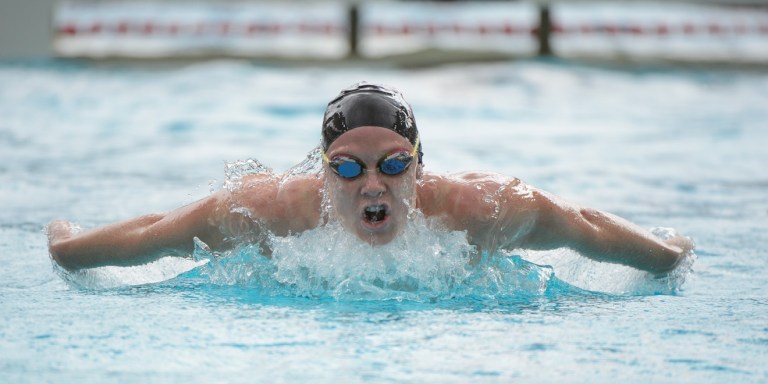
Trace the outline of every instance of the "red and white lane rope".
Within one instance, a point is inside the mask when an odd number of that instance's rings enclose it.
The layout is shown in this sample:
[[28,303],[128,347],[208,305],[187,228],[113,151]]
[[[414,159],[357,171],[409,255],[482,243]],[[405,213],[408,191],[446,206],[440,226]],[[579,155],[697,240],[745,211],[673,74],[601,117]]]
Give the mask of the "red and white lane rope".
[[[242,37],[269,34],[293,33],[319,35],[331,35],[345,32],[348,27],[328,22],[324,23],[274,23],[254,22],[248,23],[226,22],[177,22],[125,21],[111,22],[107,21],[79,22],[70,21],[58,24],[55,29],[56,35],[69,37],[98,35],[109,36],[136,36],[153,37],[198,36]],[[552,27],[552,33],[560,35],[653,35],[657,36],[680,35],[768,35],[768,20],[759,23],[685,22],[677,24],[663,23],[632,24],[599,22],[574,25],[555,23]],[[537,33],[537,26],[516,25],[509,23],[483,24],[452,23],[448,24],[424,23],[409,23],[393,24],[375,23],[364,27],[363,32],[377,36],[410,35],[510,35],[528,35]]]
[[[746,23],[742,22],[728,23],[704,22],[706,23],[686,22],[678,24],[662,23],[633,24],[596,22],[573,25],[556,23],[551,27],[554,34],[570,35],[574,34],[603,35],[655,35],[659,36],[672,35],[764,35],[768,34],[768,20],[761,23]],[[514,25],[509,23],[487,24],[430,24],[403,23],[398,25],[394,24],[375,24],[368,27],[367,31],[376,35],[434,35],[441,34],[494,35],[526,35],[535,34],[538,30],[538,26],[530,26]]]
[[190,36],[197,36],[246,37],[251,35],[268,34],[295,33],[321,35],[336,34],[346,29],[332,23],[269,23],[259,22],[243,23],[223,21],[219,22],[176,22],[142,21],[121,21],[115,22],[105,21],[81,22],[70,21],[60,23],[56,26],[55,31],[57,35],[70,37],[99,35],[108,36],[134,36],[157,37]]

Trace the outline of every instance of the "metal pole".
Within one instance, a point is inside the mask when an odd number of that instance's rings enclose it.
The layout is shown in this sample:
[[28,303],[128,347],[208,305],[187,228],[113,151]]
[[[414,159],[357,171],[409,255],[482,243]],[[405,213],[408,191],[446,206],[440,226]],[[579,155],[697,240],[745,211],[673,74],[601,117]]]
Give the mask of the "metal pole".
[[358,48],[359,42],[359,13],[358,4],[355,2],[351,2],[349,5],[348,16],[349,30],[348,41],[349,45],[349,49],[348,56],[351,58],[355,58],[359,56],[359,52]]
[[552,28],[549,6],[546,4],[539,5],[539,25],[537,31],[537,36],[539,44],[538,56],[550,56],[553,54],[550,43],[550,39]]

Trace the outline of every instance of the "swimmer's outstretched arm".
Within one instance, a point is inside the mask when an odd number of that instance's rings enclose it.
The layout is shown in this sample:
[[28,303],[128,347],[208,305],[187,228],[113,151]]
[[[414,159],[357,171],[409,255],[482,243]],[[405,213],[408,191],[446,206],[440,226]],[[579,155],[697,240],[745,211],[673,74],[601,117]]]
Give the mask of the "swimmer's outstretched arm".
[[146,215],[73,235],[71,224],[65,221],[54,221],[48,225],[49,253],[58,264],[67,269],[77,269],[111,265],[116,266],[140,265],[167,256],[190,256],[194,250],[194,237],[199,238],[213,250],[223,250],[243,241],[258,241],[265,230],[278,235],[299,232],[318,225],[319,219],[322,181],[314,177],[295,177],[289,180],[282,180],[278,175],[266,174],[257,174],[244,177],[240,186],[232,191],[225,189],[196,202],[167,213]]
[[666,240],[661,240],[646,230],[620,217],[593,209],[580,207],[538,190],[533,190],[533,202],[535,211],[535,221],[527,235],[521,239],[523,247],[545,249],[568,247],[587,257],[599,261],[623,264],[656,274],[663,274],[675,268],[688,252],[694,248],[693,242],[687,237],[679,236]]
[[546,250],[567,247],[575,250],[584,256],[599,261],[623,264],[656,274],[663,274],[674,269],[687,253],[695,246],[690,239],[680,236],[667,240],[659,239],[649,232],[619,217],[593,209],[584,208],[567,202],[543,191],[531,187],[519,180],[488,173],[467,173],[448,177],[427,175],[422,179],[421,198],[423,212],[428,215],[442,217],[450,229],[467,230],[470,241],[484,249],[525,249]]
[[219,247],[225,240],[216,223],[216,212],[221,202],[222,192],[209,197],[167,213],[147,215],[74,234],[70,223],[62,220],[53,221],[47,227],[49,251],[52,258],[61,266],[70,270],[110,265],[117,266],[126,266],[143,264],[167,256],[190,255],[194,248],[193,238],[197,237],[213,248]]

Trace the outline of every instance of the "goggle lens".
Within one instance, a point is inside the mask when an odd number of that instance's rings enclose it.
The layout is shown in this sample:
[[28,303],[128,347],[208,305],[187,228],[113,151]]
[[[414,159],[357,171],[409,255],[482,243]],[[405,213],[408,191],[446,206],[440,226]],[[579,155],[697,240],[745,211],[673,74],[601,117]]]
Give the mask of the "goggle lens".
[[[344,155],[335,157],[328,162],[331,169],[338,175],[347,179],[352,179],[358,177],[366,170],[363,164],[356,159]],[[407,153],[399,152],[388,156],[379,161],[377,168],[381,173],[392,176],[398,175],[406,171],[414,158]]]
[[397,175],[405,171],[408,167],[412,161],[412,157],[406,154],[400,153],[389,156],[379,163],[378,168],[382,173],[389,175]]
[[362,165],[353,159],[347,158],[335,160],[330,164],[332,169],[339,175],[345,178],[354,178],[360,175],[363,171]]
[[[393,176],[401,174],[407,170],[417,153],[420,146],[420,138],[417,137],[413,146],[413,150],[409,152],[407,151],[397,151],[382,158],[377,164],[377,169],[383,174]],[[327,162],[332,171],[344,179],[353,179],[367,171],[364,163],[348,155],[340,155],[336,156],[332,159],[328,158],[323,150],[322,155],[325,162]]]

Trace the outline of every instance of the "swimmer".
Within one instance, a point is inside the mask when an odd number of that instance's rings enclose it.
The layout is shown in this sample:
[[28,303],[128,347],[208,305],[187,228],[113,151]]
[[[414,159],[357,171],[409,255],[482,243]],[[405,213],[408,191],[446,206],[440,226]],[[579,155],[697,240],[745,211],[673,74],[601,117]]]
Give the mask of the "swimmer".
[[[518,180],[486,172],[477,172],[446,176],[424,171],[422,144],[411,107],[397,90],[379,85],[361,83],[344,90],[327,105],[321,133],[322,170],[319,174],[279,175],[269,173],[246,175],[235,188],[224,188],[196,202],[166,213],[146,215],[75,234],[71,223],[61,220],[52,221],[47,228],[50,256],[63,268],[73,270],[103,266],[126,266],[143,264],[167,256],[189,257],[194,250],[195,237],[215,251],[225,251],[248,239],[263,239],[266,232],[280,237],[296,234],[328,223],[332,218],[339,221],[345,230],[373,246],[387,244],[404,231],[412,210],[419,210],[425,217],[438,219],[448,230],[466,231],[468,241],[479,249],[490,251],[520,249],[545,250],[568,247],[589,258],[599,261],[626,265],[661,276],[673,270],[695,244],[688,238],[679,235],[663,241],[636,225],[614,215],[570,203]],[[265,255],[269,255],[269,244],[261,244]]]

